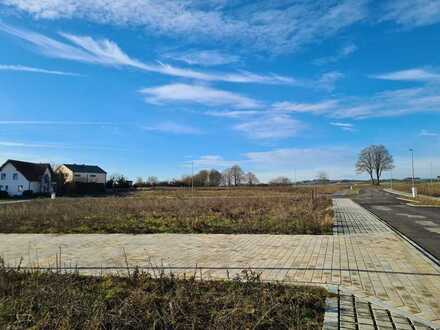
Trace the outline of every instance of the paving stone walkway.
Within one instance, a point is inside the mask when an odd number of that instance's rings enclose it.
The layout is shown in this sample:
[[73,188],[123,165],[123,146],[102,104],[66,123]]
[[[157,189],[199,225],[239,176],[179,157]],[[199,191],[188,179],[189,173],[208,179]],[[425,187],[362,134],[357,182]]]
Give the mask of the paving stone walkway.
[[246,268],[255,268],[262,273],[263,279],[339,287],[345,293],[378,302],[403,313],[440,325],[440,269],[407,242],[403,240],[372,214],[349,199],[334,199],[335,221],[335,235],[190,235],[168,234],[136,235],[115,234],[111,235],[40,235],[6,234],[0,235],[0,255],[9,265],[36,266],[45,267],[58,265],[80,267],[83,273],[99,274],[110,272],[126,273],[126,265],[150,268],[156,266],[168,267],[175,273],[194,273],[205,278],[229,278]]

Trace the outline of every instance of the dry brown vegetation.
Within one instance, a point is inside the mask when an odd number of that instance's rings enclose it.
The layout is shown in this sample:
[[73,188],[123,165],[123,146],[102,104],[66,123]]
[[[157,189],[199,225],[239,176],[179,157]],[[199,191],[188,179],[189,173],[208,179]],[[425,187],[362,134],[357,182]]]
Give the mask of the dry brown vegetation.
[[247,271],[232,281],[212,281],[189,279],[179,279],[161,274],[155,277],[135,271],[128,277],[107,276],[103,277],[88,277],[75,274],[64,274],[52,272],[21,272],[6,269],[0,266],[0,328],[5,329],[192,329],[322,329],[326,290],[318,288],[293,286],[262,282],[257,274]]
[[318,193],[309,187],[263,187],[227,189],[216,188],[191,190],[166,189],[137,192],[133,195],[122,197],[84,198],[59,198],[55,200],[36,200],[26,203],[6,205],[0,206],[0,232],[7,233],[142,233],[260,233],[283,234],[316,234],[331,233],[332,221],[331,200],[327,194],[339,190],[340,186],[318,187]]
[[[416,183],[416,186],[418,193],[423,195],[436,197],[440,197],[440,182],[435,180],[432,184],[429,182]],[[409,193],[411,192],[412,183],[409,181],[407,182],[397,182],[393,183],[393,189]]]

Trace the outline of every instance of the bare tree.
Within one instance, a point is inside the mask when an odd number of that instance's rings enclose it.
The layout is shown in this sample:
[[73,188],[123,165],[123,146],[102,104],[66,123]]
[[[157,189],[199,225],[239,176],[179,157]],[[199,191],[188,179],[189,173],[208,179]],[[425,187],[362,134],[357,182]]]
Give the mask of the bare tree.
[[231,186],[233,181],[232,177],[232,173],[231,169],[225,169],[222,173],[222,184],[225,186]]
[[147,179],[146,183],[150,186],[154,186],[158,184],[159,181],[157,177],[153,176],[149,176]]
[[329,180],[327,173],[325,171],[321,171],[317,173],[317,179],[319,183],[323,184],[328,182]]
[[137,186],[141,186],[145,184],[142,177],[138,177],[135,182],[135,183]]
[[248,185],[254,185],[259,183],[259,181],[257,177],[254,173],[250,172],[248,172],[244,175],[244,179]]
[[286,177],[281,176],[271,180],[269,183],[273,185],[287,185],[291,184],[291,180],[290,179]]
[[209,171],[205,170],[201,170],[195,175],[194,176],[194,185],[197,186],[207,186],[209,181]]
[[212,186],[218,186],[221,184],[222,180],[222,174],[218,171],[214,169],[212,169],[209,173],[209,185]]
[[233,184],[236,186],[240,185],[241,182],[243,178],[244,173],[240,166],[239,165],[235,165],[231,167],[230,172],[231,170],[231,175],[233,180]]
[[365,172],[369,174],[372,184],[380,185],[380,178],[383,172],[394,168],[394,163],[392,155],[389,152],[383,145],[372,145],[361,150],[358,160],[356,164],[356,169],[357,173],[363,173]]

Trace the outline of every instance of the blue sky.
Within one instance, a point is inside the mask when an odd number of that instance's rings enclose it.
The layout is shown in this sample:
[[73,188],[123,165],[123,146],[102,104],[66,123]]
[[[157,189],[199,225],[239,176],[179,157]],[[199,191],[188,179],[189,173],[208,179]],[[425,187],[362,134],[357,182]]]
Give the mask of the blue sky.
[[0,0],[0,161],[10,158],[57,163],[69,162],[99,164],[110,173],[117,172],[133,177],[155,175],[165,180],[190,172],[190,163],[194,161],[196,169],[211,168],[222,169],[236,163],[256,173],[263,182],[281,174],[293,178],[296,169],[297,179],[310,179],[323,169],[332,178],[364,178],[355,173],[354,164],[359,150],[370,144],[385,144],[393,154],[396,162],[395,177],[410,176],[408,148],[415,148],[417,176],[430,176],[430,163],[435,176],[440,175],[440,2],[427,0],[369,1],[357,0],[335,1],[160,0],[64,0]]

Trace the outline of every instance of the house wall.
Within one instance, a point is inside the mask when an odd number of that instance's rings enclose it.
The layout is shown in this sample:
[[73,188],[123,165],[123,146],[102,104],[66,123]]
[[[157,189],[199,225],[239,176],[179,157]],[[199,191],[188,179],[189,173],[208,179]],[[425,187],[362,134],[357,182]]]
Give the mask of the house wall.
[[[7,185],[8,187],[7,191],[10,196],[22,196],[22,191],[19,191],[19,186],[23,186],[23,191],[30,189],[37,193],[39,191],[40,187],[38,182],[34,183],[30,183],[20,172],[18,172],[12,164],[8,163],[0,172],[0,185],[1,190],[5,191]],[[6,180],[1,180],[1,173],[6,174]],[[17,172],[17,180],[13,180],[13,174]]]
[[67,183],[72,182],[93,183],[105,184],[106,182],[106,174],[96,173],[73,173],[70,169],[63,165],[57,169],[57,172],[63,173],[66,184]]
[[106,182],[106,176],[105,174],[93,173],[74,173],[73,176],[73,181],[75,182],[94,183],[105,184]]

